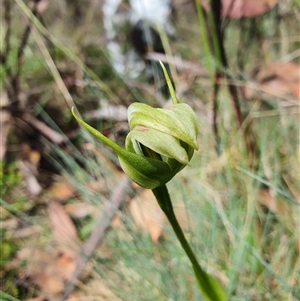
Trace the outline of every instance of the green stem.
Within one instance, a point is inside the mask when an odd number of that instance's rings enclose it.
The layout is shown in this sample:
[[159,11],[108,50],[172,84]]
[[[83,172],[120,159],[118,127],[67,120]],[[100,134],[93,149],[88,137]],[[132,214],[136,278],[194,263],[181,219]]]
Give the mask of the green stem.
[[226,301],[225,293],[218,282],[214,278],[204,271],[198,262],[188,242],[185,237],[183,232],[176,218],[173,208],[169,193],[168,194],[167,186],[163,185],[152,190],[161,208],[166,215],[176,235],[187,255],[193,267],[199,288],[206,300],[211,301]]

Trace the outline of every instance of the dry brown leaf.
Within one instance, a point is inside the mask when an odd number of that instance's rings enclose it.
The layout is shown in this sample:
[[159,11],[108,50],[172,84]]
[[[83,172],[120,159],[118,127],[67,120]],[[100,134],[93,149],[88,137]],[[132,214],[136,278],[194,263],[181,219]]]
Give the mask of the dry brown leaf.
[[[245,17],[249,18],[258,16],[264,14],[277,4],[277,0],[221,0],[222,8],[221,17],[227,17],[233,19],[239,19]],[[207,0],[199,0],[205,10],[209,10],[209,5]]]
[[[18,221],[17,218],[11,218],[1,221],[0,222],[0,229],[10,230],[14,230],[17,229],[18,225]],[[3,211],[1,206],[0,208],[0,215],[3,219],[4,216]]]
[[[28,277],[30,282],[34,285],[38,287],[44,297],[57,297],[64,291],[66,282],[70,280],[76,268],[76,256],[75,258],[66,253],[56,252],[56,251],[48,253],[32,248],[24,248],[19,251],[15,259],[7,264],[6,269],[24,269],[20,271],[25,277]],[[88,265],[80,279],[84,280],[91,271],[91,265]]]
[[71,219],[64,209],[62,205],[55,201],[50,201],[48,210],[50,219],[52,226],[53,236],[59,250],[64,253],[71,257],[76,258],[80,248],[80,241],[77,235],[76,229]]
[[257,198],[258,202],[267,208],[272,212],[275,214],[285,215],[289,214],[288,206],[283,202],[278,200],[275,196],[271,194],[270,190],[266,189],[261,189],[258,194]]
[[94,181],[90,182],[86,184],[89,189],[95,192],[100,193],[104,193],[104,192],[108,187],[106,186],[111,186],[111,187],[113,186],[109,184],[111,183],[106,183],[108,182],[104,180],[106,179],[101,178]]
[[165,216],[158,204],[151,190],[143,190],[141,194],[137,196],[130,201],[129,208],[132,215],[135,223],[137,227],[149,233],[152,239],[152,241],[156,243],[160,237],[162,233],[163,226],[165,222]]
[[269,210],[274,213],[276,213],[278,212],[277,203],[274,197],[273,197],[268,189],[261,189],[258,193],[257,199],[259,203],[265,207]]
[[24,272],[26,277],[29,277],[30,281],[35,285],[46,295],[56,296],[62,292],[65,285],[65,281],[69,279],[74,271],[75,267],[75,260],[71,258],[67,258],[64,254],[49,254],[39,250],[35,249],[24,248],[18,252],[17,260],[21,263],[25,261],[26,265]]
[[[291,206],[290,206],[285,202],[277,198],[267,189],[261,189],[258,194],[257,199],[258,202],[267,208],[276,215],[279,221],[281,221],[284,226],[290,229],[295,229],[293,230],[298,231],[300,230],[298,220],[299,218],[296,212],[292,210]],[[298,251],[300,251],[300,237],[296,235],[295,241],[295,245]],[[262,230],[258,230],[258,232],[260,231]]]
[[[76,196],[76,190],[72,185],[62,178],[58,176],[58,178],[51,186],[48,191],[54,196],[56,200],[61,201],[74,197],[75,194]],[[103,193],[105,189],[106,189],[108,185],[106,180],[106,182],[103,181],[103,179],[99,179],[92,182],[86,183],[86,187],[93,191],[100,193],[100,192]]]
[[289,177],[289,175],[283,175],[283,178],[292,195],[294,198],[299,204],[300,206],[300,194],[297,189],[293,184]]
[[55,197],[55,199],[62,201],[67,199],[73,197],[75,193],[75,189],[68,183],[62,180],[63,181],[55,181],[49,189],[48,191]]
[[114,229],[115,228],[119,227],[122,223],[120,217],[116,215],[116,216],[113,217],[111,221],[111,225]]
[[[56,243],[55,265],[53,265],[54,273],[59,273],[64,281],[70,279],[74,272],[80,252],[81,247],[81,243],[77,235],[76,229],[71,219],[64,209],[64,207],[59,202],[52,201],[49,205],[49,216],[51,221],[54,239]],[[84,272],[80,278],[83,279],[88,275],[91,269],[91,265],[88,264],[85,268]]]
[[65,205],[64,208],[67,214],[74,218],[83,218],[91,214],[95,211],[95,209],[91,204],[81,202],[83,203],[69,204]]
[[268,65],[260,70],[257,74],[256,78],[261,83],[268,80],[268,78],[280,77],[285,80],[289,80],[292,82],[299,82],[300,72],[300,67],[298,64],[292,63],[287,63],[277,62]]
[[[288,96],[292,96],[296,98],[300,98],[300,65],[292,63],[285,63],[277,62],[268,65],[260,69],[255,75],[254,80],[258,85],[258,89],[266,93],[280,97]],[[251,98],[254,96],[255,92],[251,89],[248,86],[245,91],[246,98]]]
[[15,230],[10,237],[12,239],[17,239],[17,240],[26,238],[27,237],[39,234],[42,232],[42,229],[35,226],[29,226],[23,229]]
[[[52,257],[46,253],[39,250],[34,249],[24,248],[18,252],[17,257],[19,261],[24,262],[24,260],[26,265],[25,269],[25,273],[26,277],[29,277],[31,282],[39,287],[43,291],[52,295],[59,293],[62,289],[63,284],[62,279],[58,274],[54,275],[49,275],[48,267],[54,264]],[[49,278],[53,278],[53,280],[49,279]]]
[[40,161],[41,157],[41,154],[37,151],[33,150],[32,149],[28,155],[29,162],[30,162],[35,165],[38,165]]
[[295,97],[300,97],[299,93],[300,79],[300,65],[292,63],[284,63],[278,62],[269,65],[261,69],[256,76],[257,82],[267,88],[269,88],[281,95],[289,94]]

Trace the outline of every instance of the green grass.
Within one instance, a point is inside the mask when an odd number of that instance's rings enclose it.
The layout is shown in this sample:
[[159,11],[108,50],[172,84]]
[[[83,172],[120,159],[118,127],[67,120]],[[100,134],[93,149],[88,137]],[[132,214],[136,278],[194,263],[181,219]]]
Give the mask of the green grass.
[[[215,140],[210,120],[211,110],[211,84],[206,78],[189,78],[186,84],[190,87],[183,96],[196,110],[199,122],[199,140],[200,150],[195,154],[190,166],[178,174],[168,185],[175,207],[185,207],[189,228],[186,235],[203,267],[220,281],[226,289],[229,301],[278,300],[300,300],[299,217],[299,166],[299,115],[290,113],[289,109],[283,108],[275,101],[271,109],[255,108],[250,112],[251,105],[240,98],[241,106],[252,126],[258,150],[254,166],[249,167],[249,157],[244,145],[242,132],[237,130],[226,87],[222,88],[219,97],[220,106],[219,125],[222,155],[218,157],[215,148]],[[94,273],[123,301],[171,300],[182,301],[203,301],[199,293],[192,269],[170,226],[165,222],[162,238],[155,245],[148,234],[137,228],[126,205],[118,214],[120,225],[108,231],[102,246],[95,253],[92,260]],[[102,29],[98,29],[97,19],[94,15],[90,22],[69,33],[57,29],[67,23],[68,18],[55,25],[48,21],[48,30],[37,25],[42,35],[36,34],[30,40],[25,52],[24,68],[22,74],[22,90],[38,86],[46,87],[41,94],[46,103],[52,103],[58,94],[62,103],[61,90],[50,95],[54,85],[61,84],[61,78],[54,67],[73,63],[85,74],[84,81],[92,84],[85,87],[82,96],[71,94],[74,103],[85,104],[91,96],[98,97],[98,105],[106,101],[121,103],[123,92],[126,91],[126,103],[136,100],[155,103],[151,94],[139,89],[128,87],[108,66],[105,55],[105,43],[97,40]],[[48,153],[53,163],[77,190],[79,200],[88,202],[97,210],[108,200],[111,192],[105,184],[103,193],[96,195],[85,184],[94,179],[102,179],[104,183],[112,183],[116,186],[119,179],[106,163],[87,150],[82,153],[70,142],[65,151],[49,145]],[[206,66],[207,55],[202,48],[202,41],[195,13],[190,29],[185,27],[183,18],[178,20],[180,42],[171,42],[172,51]],[[280,45],[272,43],[273,39],[284,39],[274,27],[274,14],[262,19],[266,50],[262,59],[255,56],[261,50],[254,41],[245,60],[245,70],[249,72],[258,62],[280,60]],[[6,205],[6,210],[17,216],[26,214],[28,207],[33,205],[11,191],[12,186],[23,187],[23,183],[15,167],[11,167],[1,178],[5,191],[1,206]],[[52,240],[46,213],[42,212],[38,219],[32,219],[32,224],[39,224],[42,217],[45,230],[40,240],[34,239],[11,245],[5,240],[5,260],[15,255],[15,245],[19,248],[34,241],[39,249]],[[232,43],[239,35],[238,22],[233,22],[228,29],[226,43],[230,66],[236,71],[236,46]],[[277,210],[273,211],[260,203],[260,191],[269,187],[277,203]],[[75,223],[82,239],[86,239],[93,226],[94,217],[88,217]],[[54,47],[45,46],[53,60],[51,65],[37,46],[44,34],[48,35]],[[96,142],[85,133],[81,133],[78,140],[93,143],[113,162],[117,162],[116,157],[102,145]],[[52,116],[47,113],[47,107],[41,102],[36,108],[49,125],[58,130]],[[290,34],[294,35],[295,23],[286,17],[280,25],[290,29]],[[99,64],[86,66],[82,58],[93,59],[99,55]],[[300,41],[288,43],[288,51],[292,52]],[[87,29],[91,29],[85,40],[86,46],[81,45],[81,39]],[[49,15],[59,9],[56,4],[50,7]],[[15,30],[13,38],[15,43],[21,32]],[[12,51],[9,65],[14,66],[14,55]],[[15,292],[7,291],[12,297],[21,297]],[[109,127],[113,125],[100,123],[99,127]],[[23,11],[17,8],[18,14],[23,15]],[[70,203],[79,201],[71,198]]]
[[[175,207],[184,205],[187,211],[190,232],[186,233],[201,264],[226,286],[229,300],[252,300],[256,298],[263,300],[291,300],[292,296],[296,299],[299,294],[296,284],[299,279],[300,264],[296,242],[299,232],[297,221],[299,217],[299,206],[293,202],[293,198],[287,188],[281,185],[282,169],[291,174],[291,182],[297,186],[296,153],[298,142],[295,138],[298,130],[297,120],[288,115],[277,116],[258,118],[253,120],[262,155],[257,159],[258,170],[254,171],[247,168],[248,160],[241,142],[241,134],[232,129],[229,133],[224,131],[222,138],[222,145],[227,155],[227,160],[217,157],[214,147],[211,130],[204,115],[199,114],[200,141],[200,151],[196,153],[190,165],[172,180],[168,185]],[[201,300],[187,259],[168,224],[164,228],[164,238],[157,244],[153,244],[148,234],[136,232],[130,213],[126,209],[118,214],[122,222],[121,227],[108,233],[103,244],[112,252],[109,258],[102,259],[101,250],[95,254],[94,268],[122,300],[167,300]],[[278,208],[287,208],[292,213],[288,215],[286,209],[281,212],[272,212],[261,206],[258,201],[258,193],[266,183],[277,191]],[[86,154],[86,159],[95,177],[108,178],[103,173],[101,162],[96,162]],[[81,176],[84,172],[76,169],[72,158],[68,158],[69,169]],[[262,180],[265,168],[270,170],[269,181]],[[89,192],[79,188],[83,199],[89,200]],[[289,133],[282,129],[281,122],[289,124]],[[98,164],[98,172],[96,175],[94,164]],[[231,110],[228,102],[225,110]],[[79,186],[78,180],[73,180]]]

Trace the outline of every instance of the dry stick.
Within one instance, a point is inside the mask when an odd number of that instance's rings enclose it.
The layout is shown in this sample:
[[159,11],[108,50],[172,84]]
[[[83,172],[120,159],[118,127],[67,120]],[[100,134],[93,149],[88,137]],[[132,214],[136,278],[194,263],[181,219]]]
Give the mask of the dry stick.
[[158,53],[152,52],[148,52],[145,56],[145,58],[154,60],[159,61],[159,60],[163,62],[164,63],[168,63],[175,66],[178,70],[184,71],[188,71],[196,75],[204,77],[208,77],[208,73],[207,70],[202,67],[194,63],[196,62],[191,62],[183,60],[179,57],[173,56],[171,57],[165,54]]
[[33,127],[42,134],[42,135],[53,143],[59,145],[68,139],[67,138],[67,137],[57,132],[51,128],[45,123],[37,119],[29,114],[24,114],[24,116],[20,119],[22,119],[31,126]]
[[88,261],[99,246],[102,242],[105,234],[109,227],[112,219],[116,213],[119,209],[121,205],[125,200],[127,196],[126,192],[131,181],[125,175],[116,188],[112,193],[111,200],[107,201],[100,215],[96,221],[95,225],[90,235],[83,245],[82,249],[77,261],[75,270],[70,280],[66,285],[62,295],[61,301],[65,301],[73,291],[77,281],[83,272],[86,265]]
[[[217,61],[218,66],[217,66],[214,77],[214,97],[213,126],[217,144],[216,147],[218,154],[220,154],[220,139],[218,131],[218,126],[217,122],[218,116],[218,101],[217,97],[219,92],[220,80],[223,76],[226,78],[228,85],[228,89],[231,96],[233,113],[235,117],[238,128],[242,128],[243,119],[240,107],[237,87],[231,83],[232,79],[231,75],[228,74],[228,63],[225,49],[224,44],[224,29],[222,29],[221,10],[221,0],[215,0],[211,2],[211,7],[212,17],[210,20],[206,20],[207,31],[211,27],[213,32],[212,41],[212,51]],[[252,149],[247,142],[246,136],[245,138],[245,144],[249,152],[252,153]]]
[[[220,55],[220,61],[224,76],[229,81],[232,79],[231,76],[225,71],[228,69],[228,65],[226,53],[224,45],[224,35],[221,26],[221,1],[219,0],[214,0],[216,1],[211,1],[214,25],[216,38],[218,39],[218,43]],[[242,124],[242,116],[238,99],[238,92],[236,86],[233,85],[229,82],[228,87],[232,99],[233,109],[237,123],[238,127],[240,128]]]
[[[23,60],[24,54],[24,50],[28,42],[29,37],[31,29],[31,24],[32,24],[30,20],[28,20],[28,23],[24,32],[23,35],[21,42],[18,48],[17,59],[17,69],[16,74],[13,75],[11,79],[11,84],[14,91],[15,100],[16,99],[18,99],[20,82],[20,76]],[[35,1],[32,10],[32,14],[36,16],[37,14],[37,8],[39,1]],[[18,105],[18,101],[17,104],[15,105]]]
[[218,127],[217,116],[219,108],[218,101],[218,96],[220,85],[220,80],[224,75],[222,70],[219,65],[221,63],[224,68],[224,52],[222,52],[221,46],[223,39],[221,28],[220,29],[221,23],[221,12],[222,6],[220,0],[218,1],[211,1],[211,7],[214,25],[213,30],[213,34],[217,40],[212,40],[212,46],[215,57],[219,56],[217,59],[218,65],[215,71],[214,80],[214,95],[213,118],[213,129],[215,134],[216,142],[216,150],[218,155],[222,154],[221,153],[221,149],[220,145],[221,141],[219,134]]
[[[18,50],[18,54],[17,59],[18,57],[18,66],[20,69],[21,62],[22,64],[22,59],[24,55],[24,48],[26,47],[31,29],[32,22],[31,24],[30,20],[29,20],[26,28],[23,34],[23,36],[20,44]],[[32,9],[32,14],[36,16],[37,14],[37,5],[39,1],[36,1]]]
[[5,0],[4,5],[4,10],[5,8],[4,15],[4,19],[7,26],[7,27],[4,40],[5,42],[5,49],[3,53],[3,55],[0,62],[6,65],[7,72],[10,72],[10,68],[7,68],[7,59],[11,48],[10,46],[11,28],[11,0]]
[[243,136],[244,144],[250,157],[250,164],[252,164],[255,157],[256,141],[254,133],[250,127],[247,128],[247,130],[243,129],[243,118],[240,107],[237,86],[232,83],[232,79],[231,75],[227,72],[228,68],[228,62],[225,48],[224,43],[224,30],[221,26],[221,0],[215,0],[211,1],[212,9],[214,15],[213,20],[215,26],[219,47],[222,71],[221,71],[225,77],[227,81],[228,85],[228,89],[231,96],[233,110],[237,124],[238,128],[243,130]]

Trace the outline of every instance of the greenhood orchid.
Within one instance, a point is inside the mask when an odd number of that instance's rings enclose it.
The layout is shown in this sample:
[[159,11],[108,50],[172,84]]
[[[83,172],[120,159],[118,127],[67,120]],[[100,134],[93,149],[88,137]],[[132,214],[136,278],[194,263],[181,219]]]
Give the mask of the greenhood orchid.
[[194,150],[198,150],[197,136],[198,132],[196,115],[189,105],[185,103],[179,103],[176,97],[174,89],[166,70],[162,63],[161,64],[166,79],[173,104],[163,109],[159,108],[153,108],[145,104],[139,103],[134,103],[129,106],[128,111],[128,120],[130,130],[126,138],[124,149],[106,137],[101,133],[86,123],[76,115],[73,107],[72,112],[77,121],[92,134],[113,149],[118,156],[121,166],[126,174],[136,183],[145,188],[151,189],[157,200],[159,205],[167,217],[176,235],[192,264],[200,291],[206,300],[211,301],[226,301],[226,295],[219,283],[212,277],[202,269],[184,235],[175,215],[169,193],[165,184],[189,163],[193,155]]
[[129,178],[144,188],[152,189],[164,185],[189,163],[193,155],[194,150],[198,150],[197,136],[198,132],[196,115],[189,105],[185,103],[179,103],[176,97],[172,84],[165,68],[161,63],[168,85],[172,99],[173,104],[163,109],[159,108],[154,108],[142,103],[134,103],[129,106],[128,111],[128,118],[130,130],[126,138],[125,150],[106,137],[98,131],[87,124],[76,115],[73,107],[72,112],[77,121],[92,134],[113,149],[118,156],[122,168]]

